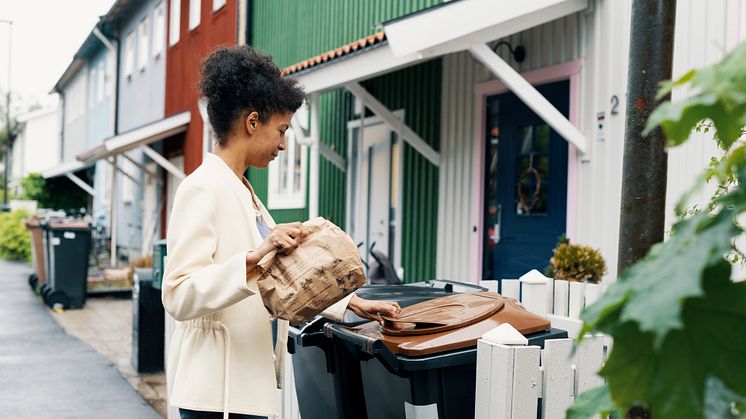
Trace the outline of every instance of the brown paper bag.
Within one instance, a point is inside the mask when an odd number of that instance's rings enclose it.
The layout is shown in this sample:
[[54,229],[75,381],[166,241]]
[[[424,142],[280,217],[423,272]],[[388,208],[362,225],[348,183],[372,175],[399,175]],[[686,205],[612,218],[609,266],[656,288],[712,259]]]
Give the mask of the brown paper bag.
[[331,222],[319,217],[302,224],[307,233],[301,244],[289,256],[271,252],[259,262],[260,277],[258,281],[258,287],[265,306],[272,315],[295,324],[306,322],[366,283],[365,272],[356,246],[348,235]]

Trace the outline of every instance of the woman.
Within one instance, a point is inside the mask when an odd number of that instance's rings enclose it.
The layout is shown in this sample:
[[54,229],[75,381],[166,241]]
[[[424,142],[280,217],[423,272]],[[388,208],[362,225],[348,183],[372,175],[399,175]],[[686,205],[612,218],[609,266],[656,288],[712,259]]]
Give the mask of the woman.
[[[178,188],[168,228],[168,253],[162,292],[164,307],[177,321],[168,356],[169,403],[179,408],[182,419],[218,417],[253,418],[277,415],[279,381],[287,336],[287,322],[278,321],[278,340],[273,357],[271,322],[257,289],[257,263],[270,251],[290,252],[300,244],[303,234],[300,223],[274,225],[273,220],[243,175],[249,167],[265,168],[286,147],[284,134],[289,127],[291,116],[303,103],[304,93],[295,80],[283,77],[270,57],[260,54],[248,46],[217,49],[203,63],[200,90],[208,104],[208,113],[217,141],[214,154],[207,154],[201,166],[186,178]],[[396,315],[400,309],[396,303],[368,301],[353,295],[328,308],[324,315],[339,321],[347,308],[364,317],[373,317],[380,312]]]

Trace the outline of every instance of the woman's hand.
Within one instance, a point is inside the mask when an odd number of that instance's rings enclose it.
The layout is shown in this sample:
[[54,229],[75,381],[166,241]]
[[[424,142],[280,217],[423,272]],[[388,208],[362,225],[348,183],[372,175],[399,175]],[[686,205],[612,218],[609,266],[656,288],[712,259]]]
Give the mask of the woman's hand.
[[265,241],[271,249],[275,249],[282,254],[289,254],[300,245],[304,236],[304,231],[301,222],[293,222],[295,223],[279,224],[275,226]]
[[360,317],[378,320],[380,319],[379,315],[382,314],[388,315],[394,317],[398,316],[401,310],[399,304],[395,302],[368,300],[364,299],[353,294],[353,296],[348,304],[347,308],[351,310]]
[[259,248],[247,252],[246,257],[246,263],[247,275],[254,270],[263,257],[274,250],[287,255],[300,245],[305,234],[304,230],[300,222],[295,222],[286,224],[278,224],[270,233]]

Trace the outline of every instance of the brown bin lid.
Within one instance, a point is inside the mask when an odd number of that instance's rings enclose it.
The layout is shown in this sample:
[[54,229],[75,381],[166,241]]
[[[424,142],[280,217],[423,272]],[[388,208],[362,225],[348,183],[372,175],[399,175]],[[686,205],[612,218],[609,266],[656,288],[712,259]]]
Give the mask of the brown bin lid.
[[463,327],[477,322],[491,316],[503,308],[505,303],[502,295],[486,293],[456,294],[428,301],[408,307],[402,310],[398,317],[383,317],[384,321],[382,332],[387,335],[419,335],[437,333]]
[[51,222],[47,225],[52,228],[87,228],[91,227],[90,223],[85,221],[75,220],[62,220],[58,221]]
[[[513,299],[504,297],[492,292],[479,292],[452,295],[413,305],[403,309],[397,321],[388,317],[384,318],[386,324],[382,327],[378,322],[370,322],[350,329],[359,334],[382,341],[392,353],[408,356],[421,356],[474,346],[479,338],[485,333],[504,323],[508,323],[524,335],[549,329],[550,324],[549,320],[529,312]],[[426,313],[433,313],[433,318],[429,319]],[[408,325],[400,320],[411,320]],[[442,307],[442,310],[434,310],[433,307]]]

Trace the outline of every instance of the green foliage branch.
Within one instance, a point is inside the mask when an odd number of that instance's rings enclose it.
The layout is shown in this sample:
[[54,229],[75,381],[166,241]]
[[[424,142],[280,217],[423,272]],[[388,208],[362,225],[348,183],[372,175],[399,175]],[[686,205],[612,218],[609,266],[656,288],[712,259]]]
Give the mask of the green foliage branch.
[[[643,259],[623,272],[618,281],[594,304],[581,314],[585,325],[581,333],[599,331],[614,337],[614,347],[600,373],[607,385],[584,393],[568,411],[568,418],[585,418],[597,413],[614,417],[630,416],[630,409],[641,407],[655,419],[680,418],[746,418],[746,282],[731,281],[732,259],[735,239],[745,231],[737,220],[746,210],[746,144],[740,140],[746,120],[746,44],[742,44],[717,64],[701,70],[693,70],[677,80],[663,84],[660,98],[676,86],[688,85],[696,94],[680,102],[664,102],[652,113],[643,136],[660,126],[668,138],[668,147],[681,145],[688,140],[693,130],[702,130],[703,125],[716,132],[715,140],[725,154],[711,163],[694,189],[683,196],[677,207],[681,218],[674,226],[669,240],[654,246]],[[717,191],[705,209],[686,212],[683,208],[690,195],[708,181],[717,181]]]
[[31,253],[29,232],[22,221],[30,215],[25,211],[14,211],[12,212],[0,212],[0,258],[8,260],[13,260],[30,261]]

